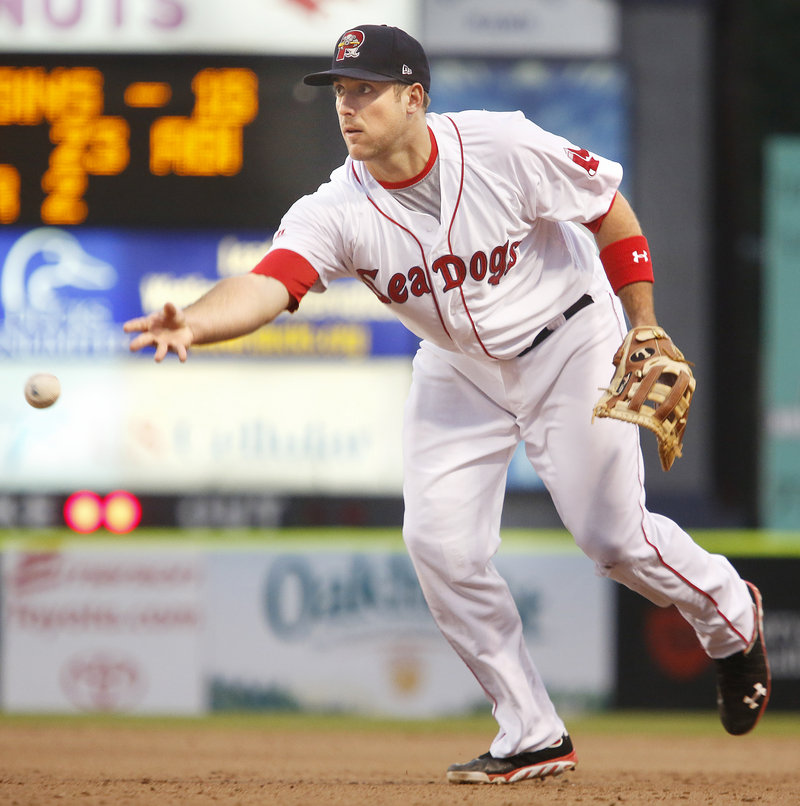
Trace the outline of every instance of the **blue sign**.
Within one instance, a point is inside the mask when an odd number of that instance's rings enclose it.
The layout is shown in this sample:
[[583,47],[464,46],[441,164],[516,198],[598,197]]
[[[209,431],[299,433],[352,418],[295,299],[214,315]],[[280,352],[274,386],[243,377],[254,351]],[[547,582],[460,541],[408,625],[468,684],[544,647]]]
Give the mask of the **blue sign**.
[[[128,355],[129,336],[122,331],[122,322],[159,308],[168,300],[182,307],[194,301],[222,277],[245,273],[255,266],[270,246],[272,233],[218,231],[110,229],[43,227],[32,229],[6,227],[0,230],[0,354],[6,357]],[[280,316],[273,324],[250,336],[205,349],[198,347],[197,353],[249,356],[324,357],[412,356],[419,342],[356,281],[342,280],[334,284],[338,291],[307,295],[297,314]],[[369,304],[352,305],[351,294],[342,294],[342,284],[350,284]],[[330,298],[323,306],[320,298]]]

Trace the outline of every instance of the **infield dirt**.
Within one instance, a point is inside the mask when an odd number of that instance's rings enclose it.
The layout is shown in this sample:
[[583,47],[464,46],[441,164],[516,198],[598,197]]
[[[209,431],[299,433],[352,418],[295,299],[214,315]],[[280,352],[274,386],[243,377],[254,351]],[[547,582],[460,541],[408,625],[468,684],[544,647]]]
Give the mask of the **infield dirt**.
[[1,721],[0,726],[0,803],[27,806],[80,803],[89,806],[132,804],[279,804],[290,806],[321,804],[405,806],[555,804],[650,806],[654,804],[800,804],[800,734],[789,731],[733,738],[720,731],[719,735],[663,735],[635,729],[627,734],[572,730],[580,761],[577,770],[557,778],[510,785],[452,785],[445,782],[444,771],[450,762],[466,760],[485,750],[491,735],[447,730],[357,730],[266,729],[221,725],[97,723],[66,720],[49,721]]

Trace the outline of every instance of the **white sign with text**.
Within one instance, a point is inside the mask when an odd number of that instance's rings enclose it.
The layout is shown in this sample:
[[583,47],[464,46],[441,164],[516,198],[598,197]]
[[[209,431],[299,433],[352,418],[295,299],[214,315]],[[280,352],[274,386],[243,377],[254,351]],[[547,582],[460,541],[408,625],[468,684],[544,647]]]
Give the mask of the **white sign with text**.
[[2,709],[19,712],[115,712],[196,714],[205,708],[201,647],[203,634],[203,566],[198,554],[190,550],[170,551],[112,547],[43,551],[8,550],[3,553]]
[[6,0],[0,3],[0,46],[4,51],[175,52],[203,52],[299,55],[327,55],[333,52],[336,37],[351,25],[371,23],[393,24],[414,33],[416,2],[412,0],[237,0],[233,4],[227,0],[38,0]]
[[[0,367],[0,387],[9,393],[0,396],[0,474],[14,480],[15,490],[35,492],[71,492],[82,487],[98,491],[123,488],[145,493],[216,491],[262,493],[400,494],[402,485],[401,420],[412,373],[409,358],[340,361],[238,361],[194,356],[184,365],[172,356],[160,366],[147,357],[140,360],[88,362],[64,360],[10,362]],[[21,393],[26,377],[43,367],[60,378],[62,397],[48,410],[30,408]]]
[[[465,714],[487,705],[479,685],[435,626],[425,603],[408,556],[402,551],[314,546],[285,544],[280,551],[216,552],[209,562],[209,600],[214,603],[208,615],[208,671],[212,708],[289,707],[304,710],[345,710],[371,715],[414,718]],[[498,570],[506,577],[519,608],[529,649],[555,701],[574,710],[606,703],[613,684],[613,583],[595,576],[592,563],[579,553],[545,555],[512,549],[495,558]]]

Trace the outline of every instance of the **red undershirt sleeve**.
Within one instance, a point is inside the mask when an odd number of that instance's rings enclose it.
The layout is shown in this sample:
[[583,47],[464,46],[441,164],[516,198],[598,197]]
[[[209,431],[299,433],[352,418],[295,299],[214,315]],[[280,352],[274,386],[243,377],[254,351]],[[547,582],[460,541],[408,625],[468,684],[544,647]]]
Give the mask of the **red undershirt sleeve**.
[[288,309],[292,313],[297,309],[302,298],[319,278],[318,273],[308,261],[296,252],[286,249],[273,249],[251,270],[254,273],[275,278],[286,287],[291,299]]

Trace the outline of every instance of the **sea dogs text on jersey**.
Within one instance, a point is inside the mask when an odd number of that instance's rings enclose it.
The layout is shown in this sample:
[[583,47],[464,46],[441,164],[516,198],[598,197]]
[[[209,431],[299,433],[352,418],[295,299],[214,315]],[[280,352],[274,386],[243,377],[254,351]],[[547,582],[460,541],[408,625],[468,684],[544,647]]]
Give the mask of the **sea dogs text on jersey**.
[[[517,261],[519,241],[496,246],[491,252],[477,251],[466,261],[455,254],[446,254],[436,259],[431,265],[432,272],[441,279],[441,291],[446,292],[461,287],[468,277],[477,282],[485,281],[490,285],[498,285],[503,276],[508,273]],[[392,275],[385,289],[381,290],[375,283],[379,270],[357,269],[360,278],[381,301],[386,304],[407,302],[410,294],[416,298],[431,293],[428,274],[421,266],[414,266],[406,273],[399,272]]]

